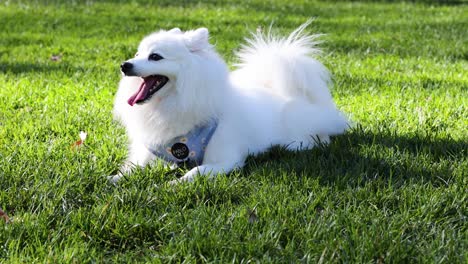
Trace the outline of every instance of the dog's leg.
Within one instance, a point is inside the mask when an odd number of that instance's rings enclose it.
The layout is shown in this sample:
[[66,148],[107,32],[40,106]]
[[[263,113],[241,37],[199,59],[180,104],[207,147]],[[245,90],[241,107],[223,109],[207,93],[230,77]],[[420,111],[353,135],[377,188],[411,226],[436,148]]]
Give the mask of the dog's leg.
[[234,163],[230,162],[229,163],[211,164],[207,164],[195,167],[189,171],[182,177],[176,180],[170,182],[170,184],[176,184],[182,182],[192,182],[195,178],[195,177],[199,175],[203,176],[208,175],[211,177],[215,177],[217,174],[222,173],[228,173],[231,171],[242,167],[244,163],[243,161],[239,161]]
[[147,165],[154,157],[152,153],[148,151],[144,144],[137,142],[130,144],[129,151],[129,155],[127,159],[119,170],[118,174],[109,176],[109,180],[113,183],[115,183],[121,179],[124,175],[128,174],[137,166],[143,167]]

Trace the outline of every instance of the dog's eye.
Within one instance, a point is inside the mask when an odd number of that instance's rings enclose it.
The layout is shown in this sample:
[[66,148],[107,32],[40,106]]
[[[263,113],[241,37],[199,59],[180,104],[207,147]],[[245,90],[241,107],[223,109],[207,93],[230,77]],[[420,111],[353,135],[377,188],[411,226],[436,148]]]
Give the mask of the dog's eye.
[[164,58],[160,55],[156,53],[153,53],[149,55],[148,60],[158,61]]
[[136,53],[135,56],[136,57],[140,54],[138,53]]

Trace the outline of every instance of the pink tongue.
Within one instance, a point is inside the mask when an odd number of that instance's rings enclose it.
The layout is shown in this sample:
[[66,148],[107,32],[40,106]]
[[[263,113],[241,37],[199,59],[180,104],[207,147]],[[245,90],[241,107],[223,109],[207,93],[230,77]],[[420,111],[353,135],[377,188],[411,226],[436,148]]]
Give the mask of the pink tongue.
[[141,101],[145,100],[151,87],[153,87],[157,80],[156,78],[144,78],[142,83],[138,91],[127,100],[129,101],[127,101],[130,106],[132,106],[140,101]]

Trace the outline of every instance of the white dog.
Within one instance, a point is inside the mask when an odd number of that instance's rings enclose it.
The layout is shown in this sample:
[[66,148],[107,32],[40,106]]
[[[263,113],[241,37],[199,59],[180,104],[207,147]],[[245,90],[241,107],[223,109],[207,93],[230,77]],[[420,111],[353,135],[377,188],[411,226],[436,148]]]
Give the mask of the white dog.
[[266,151],[273,145],[286,146],[289,150],[310,149],[317,141],[328,142],[329,136],[343,133],[347,127],[347,120],[336,107],[329,90],[330,78],[327,69],[312,56],[320,51],[315,47],[317,35],[308,35],[303,32],[310,21],[300,27],[287,37],[282,38],[271,35],[254,34],[241,49],[238,55],[240,62],[236,71],[230,73],[226,64],[210,44],[208,30],[204,28],[183,32],[179,28],[153,33],[143,39],[134,58],[128,60],[121,65],[123,76],[115,100],[114,115],[126,127],[130,141],[128,159],[118,174],[110,177],[114,183],[136,166],[144,166],[157,157],[173,165],[184,165],[192,168],[179,181],[192,181],[196,175],[215,175],[219,173],[226,173],[243,166],[247,155]]

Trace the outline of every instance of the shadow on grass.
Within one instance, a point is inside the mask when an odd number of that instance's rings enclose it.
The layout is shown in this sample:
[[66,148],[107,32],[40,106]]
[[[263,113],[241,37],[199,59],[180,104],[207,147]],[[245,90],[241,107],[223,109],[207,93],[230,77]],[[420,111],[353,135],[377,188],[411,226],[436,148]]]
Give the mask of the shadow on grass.
[[[281,171],[290,173],[292,177],[317,177],[322,184],[335,186],[339,188],[345,188],[365,185],[369,181],[378,181],[398,187],[408,182],[421,181],[437,186],[448,185],[457,175],[452,164],[466,159],[468,142],[449,139],[430,138],[421,135],[407,136],[396,135],[395,133],[385,131],[377,133],[366,132],[362,128],[358,127],[341,136],[334,138],[333,142],[327,146],[320,146],[308,151],[290,152],[278,146],[261,155],[249,158],[243,173],[251,174],[265,167],[272,171]],[[271,177],[275,177],[276,173],[272,173]]]
[[[462,5],[467,3],[462,0],[395,0],[334,0],[329,2],[343,3],[350,2],[378,3],[413,3],[433,5]],[[152,4],[156,4],[164,6],[174,6],[178,7],[183,6],[196,6],[201,3],[198,1],[176,0],[177,1],[167,0],[158,1],[154,0],[152,1],[135,1],[139,3]],[[241,1],[232,3],[236,5],[240,5],[251,8],[256,8],[253,10],[271,11],[273,6],[267,1]],[[224,6],[227,4],[225,2],[217,0],[209,0],[201,2],[205,5],[218,6]],[[124,3],[127,1],[121,0],[106,0],[102,2],[113,3]],[[299,6],[300,10],[301,9],[299,4],[293,2],[289,4],[285,3],[281,6]],[[324,2],[323,0],[318,2]]]
[[34,62],[28,63],[18,62],[14,63],[2,62],[0,65],[0,73],[6,73],[18,75],[22,74],[37,73],[50,73],[55,72],[59,74],[69,75],[70,74],[74,74],[78,72],[86,72],[96,70],[96,66],[95,65],[87,67],[81,67],[73,66],[68,63],[61,62],[59,63],[54,62],[48,63],[32,63]]
[[[225,1],[213,0],[198,1],[180,0],[134,0],[133,3],[164,6],[174,6],[178,7],[183,6],[196,6],[202,4],[206,5],[219,6],[224,6],[227,4]],[[441,5],[462,5],[467,3],[463,0],[334,0],[332,1],[326,1],[329,2],[343,3],[350,2],[379,3],[411,3],[428,4],[432,5],[436,4]],[[268,7],[272,7],[269,1],[257,0],[259,1],[233,1],[232,3],[235,5],[246,5],[250,7],[259,6],[264,10]],[[36,0],[35,3],[50,4],[71,4],[67,1],[59,0]],[[113,3],[117,4],[128,3],[128,0],[103,0],[98,2],[107,3]],[[294,2],[288,5],[298,4]],[[19,1],[20,3],[29,1]],[[326,2],[323,0],[317,2]]]
[[462,0],[347,0],[343,1],[334,1],[337,2],[353,2],[374,3],[403,3],[401,2],[408,3],[414,3],[432,5],[461,5],[466,4],[466,1]]
[[[337,93],[344,92],[346,96],[350,93],[356,95],[368,93],[368,87],[397,87],[402,90],[409,89],[417,89],[432,90],[447,89],[448,86],[451,89],[458,89],[462,90],[466,86],[465,81],[456,79],[440,78],[423,76],[413,79],[408,78],[405,73],[394,73],[392,75],[376,77],[368,74],[363,74],[335,73],[333,77],[335,89]],[[346,87],[345,91],[340,87]]]
[[27,73],[38,72],[40,73],[56,71],[62,71],[70,66],[66,65],[58,65],[48,64],[26,63],[5,63],[5,62],[0,65],[0,72],[3,73],[9,73],[16,74]]

